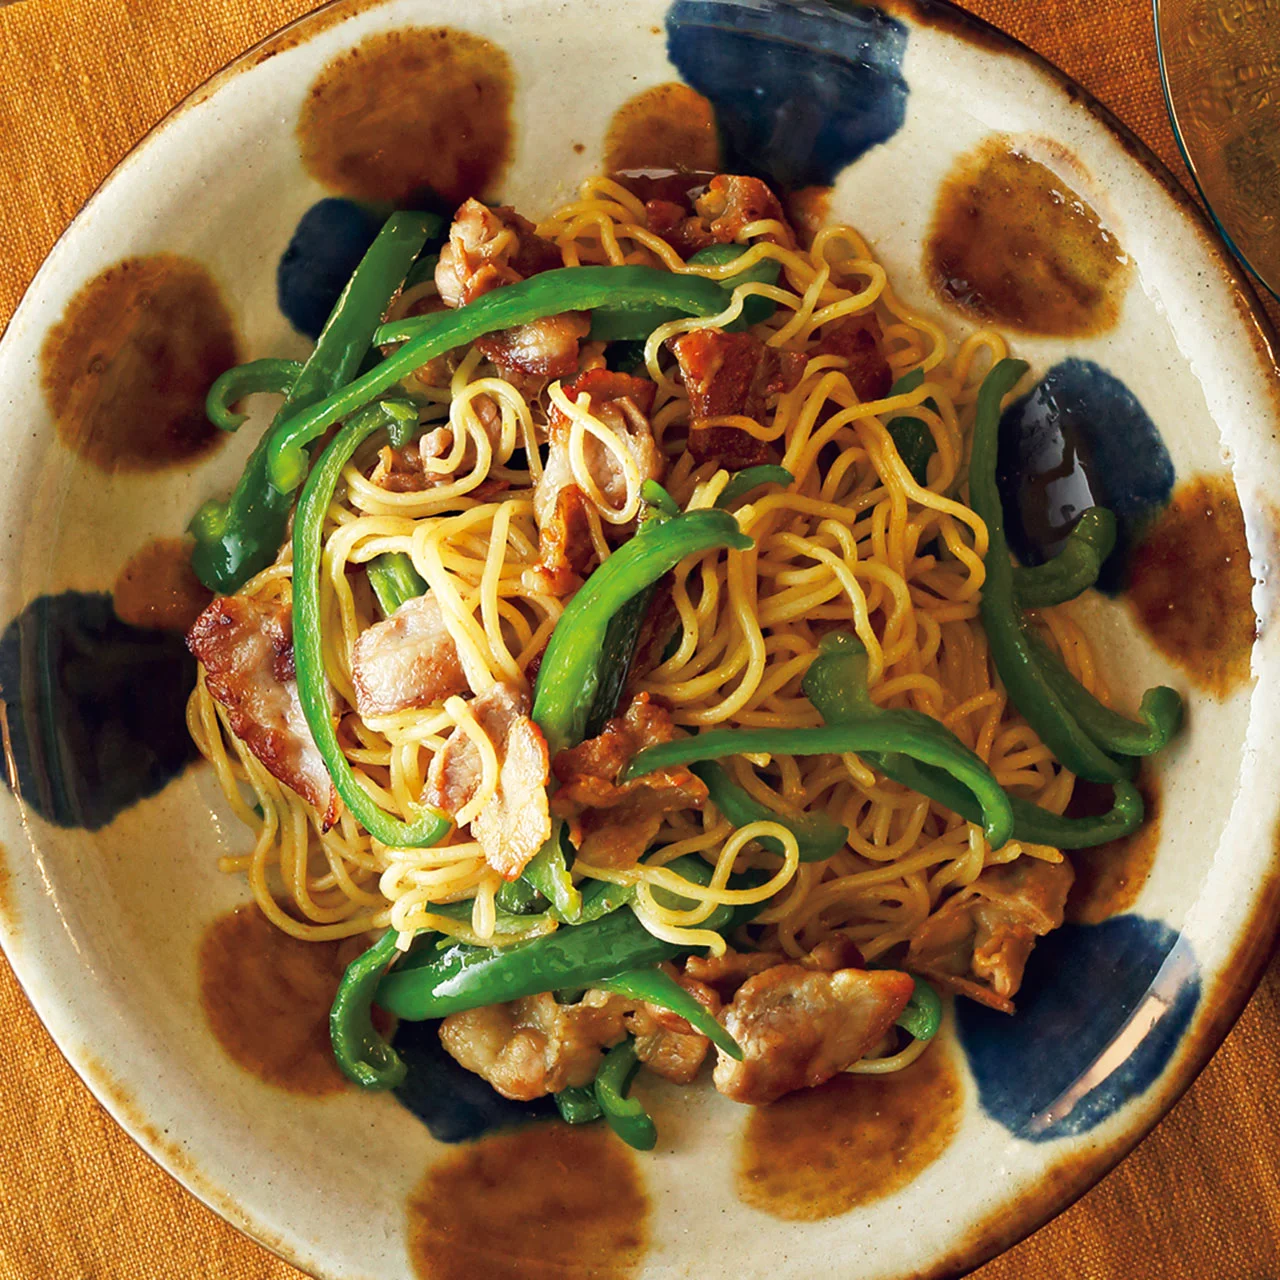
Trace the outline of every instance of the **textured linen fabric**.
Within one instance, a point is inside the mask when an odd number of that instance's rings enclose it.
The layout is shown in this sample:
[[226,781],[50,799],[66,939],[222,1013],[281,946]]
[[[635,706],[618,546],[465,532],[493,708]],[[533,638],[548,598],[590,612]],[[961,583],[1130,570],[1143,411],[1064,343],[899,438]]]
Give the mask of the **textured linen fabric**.
[[[300,0],[0,0],[0,328],[60,231],[130,145],[205,77],[249,45],[315,6]],[[1280,1151],[1270,1119],[1280,1112],[1280,967],[1274,965],[1236,1029],[1190,1093],[1131,1157],[1065,1214],[978,1273],[980,1280],[1219,1280],[1274,1280],[1280,1273]],[[187,1194],[124,1136],[68,1068],[28,1006],[6,963],[0,961],[0,1280],[298,1280],[302,1274],[249,1241]],[[1185,177],[1164,112],[1148,0],[967,0],[970,8],[1047,56],[1092,91]]]

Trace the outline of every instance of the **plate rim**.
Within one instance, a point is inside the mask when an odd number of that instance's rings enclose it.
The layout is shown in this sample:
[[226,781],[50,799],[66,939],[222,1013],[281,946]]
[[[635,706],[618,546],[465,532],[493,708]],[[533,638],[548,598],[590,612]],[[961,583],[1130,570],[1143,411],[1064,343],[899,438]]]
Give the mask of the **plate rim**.
[[[970,1238],[916,1276],[915,1280],[958,1280],[1021,1242],[1083,1197],[1142,1142],[1191,1088],[1239,1019],[1280,943],[1280,847],[1273,846],[1270,862],[1229,964],[1213,980],[1216,988],[1232,973],[1229,992],[1218,998],[1213,988],[1201,1001],[1205,1014],[1193,1022],[1155,1097],[1150,1096],[1128,1130],[1086,1161],[1075,1177],[1029,1209],[1006,1201],[989,1219],[970,1228]],[[950,0],[864,0],[872,7],[995,52],[1012,53],[1064,89],[1070,101],[1084,107],[1154,179],[1211,252],[1236,300],[1243,330],[1251,322],[1255,358],[1278,373],[1277,334],[1255,286],[1256,276],[1231,250],[1231,242],[1209,207],[1208,214],[1170,168],[1123,120],[1062,68],[1017,37]],[[42,968],[39,961],[14,961],[22,925],[0,912],[0,943],[21,992],[63,1060],[123,1132],[155,1164],[215,1214],[277,1258],[321,1280],[351,1280],[298,1253],[252,1216],[246,1207],[215,1186],[148,1125],[137,1100],[126,1094],[87,1047],[66,1045],[51,1031],[29,989],[24,967]],[[49,268],[50,261],[104,191],[177,119],[215,96],[232,79],[291,46],[286,38],[315,23],[317,34],[388,4],[393,0],[328,0],[279,26],[220,65],[150,125],[100,178],[52,243],[0,331],[0,347],[11,338]],[[843,12],[836,0],[799,0],[836,13]],[[547,6],[551,0],[524,0],[526,4]],[[796,0],[765,0],[788,7]],[[989,1225],[1010,1218],[1007,1228]],[[1178,129],[1170,123],[1181,150]]]

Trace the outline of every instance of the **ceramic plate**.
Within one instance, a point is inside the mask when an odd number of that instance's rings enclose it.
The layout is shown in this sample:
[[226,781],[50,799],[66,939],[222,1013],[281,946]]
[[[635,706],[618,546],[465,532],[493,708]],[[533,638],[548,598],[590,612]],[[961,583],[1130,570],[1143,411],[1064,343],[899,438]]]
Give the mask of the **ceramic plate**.
[[[840,1274],[878,1280],[962,1271],[1028,1231],[1094,1180],[1151,1127],[1215,1048],[1255,981],[1274,928],[1277,808],[1272,751],[1280,735],[1280,640],[1273,580],[1280,416],[1266,324],[1220,246],[1158,164],[1080,90],[1019,46],[948,8],[894,1],[884,8],[757,0],[599,0],[589,8],[541,0],[393,0],[327,7],[245,55],[165,120],[117,169],[54,248],[0,344],[0,401],[9,480],[1,492],[0,661],[9,785],[0,798],[4,947],[35,1006],[69,1059],[128,1132],[195,1193],[270,1247],[325,1278],[528,1274],[566,1248],[593,1274],[741,1278]],[[861,228],[902,296],[960,337],[985,320],[1003,329],[1040,382],[1004,419],[1015,516],[1023,484],[1066,513],[1094,494],[1121,514],[1125,567],[1089,607],[1106,675],[1124,695],[1169,682],[1188,698],[1188,728],[1144,782],[1157,817],[1143,837],[1095,858],[1072,922],[1037,947],[1014,1019],[967,1005],[948,1014],[943,1048],[894,1082],[827,1091],[755,1116],[707,1089],[645,1089],[663,1134],[657,1151],[639,1158],[599,1133],[526,1125],[458,1145],[502,1117],[417,1042],[430,1085],[403,1099],[344,1089],[323,1062],[323,1011],[340,960],[333,948],[306,957],[228,914],[249,895],[217,862],[246,852],[246,837],[187,743],[181,713],[191,673],[179,636],[129,595],[173,568],[160,539],[178,537],[197,502],[229,488],[263,422],[216,440],[201,426],[200,397],[212,374],[237,358],[294,354],[368,237],[378,207],[427,185],[452,198],[474,188],[538,216],[607,162],[705,161],[715,114],[723,169],[754,171],[804,193],[799,204]],[[1014,521],[1031,556],[1047,533],[1030,517]]]

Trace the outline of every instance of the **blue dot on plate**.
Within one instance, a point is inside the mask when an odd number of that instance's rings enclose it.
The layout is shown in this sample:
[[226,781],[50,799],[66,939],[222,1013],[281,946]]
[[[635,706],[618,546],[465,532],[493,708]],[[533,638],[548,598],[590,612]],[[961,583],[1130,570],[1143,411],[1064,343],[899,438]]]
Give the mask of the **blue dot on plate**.
[[1197,962],[1181,935],[1161,922],[1126,914],[1095,926],[1066,925],[1039,942],[1032,954],[1012,1018],[965,999],[957,1002],[958,1031],[986,1113],[1017,1136],[1033,1142],[1086,1133],[1153,1084],[1169,1061],[1188,1026],[1200,998],[1201,984]]
[[1175,479],[1174,466],[1158,430],[1128,386],[1095,362],[1072,358],[1053,366],[1035,388],[1005,409],[1000,424],[998,475],[1010,545],[1024,565],[1038,565],[1058,552],[1080,514],[1091,505],[1107,506],[1117,518],[1117,545],[1100,575],[1099,587],[1112,593],[1123,589],[1128,553],[1145,526],[1169,501]]
[[313,339],[318,337],[345,285],[382,226],[383,219],[352,201],[339,198],[325,198],[309,208],[299,222],[277,268],[277,294],[279,309],[299,332]]
[[728,171],[753,173],[787,188],[832,184],[839,172],[874,146],[888,140],[903,124],[908,89],[900,71],[908,35],[907,26],[873,6],[859,4],[840,9],[811,0],[783,4],[765,0],[730,3],[719,0],[675,0],[666,13],[667,54],[685,81],[710,100],[716,111]]
[[475,1139],[492,1130],[558,1115],[557,1107],[549,1097],[526,1103],[511,1101],[496,1092],[484,1079],[458,1064],[441,1046],[438,1035],[439,1021],[399,1023],[393,1043],[409,1070],[404,1084],[394,1092],[399,1101],[425,1123],[435,1140],[452,1144]]
[[196,665],[181,634],[135,627],[117,618],[110,594],[72,592],[37,597],[0,633],[0,685],[6,700],[10,754],[6,780],[13,791],[42,818],[61,826],[98,830],[131,805],[159,791],[198,755],[186,727],[185,706],[196,679]]

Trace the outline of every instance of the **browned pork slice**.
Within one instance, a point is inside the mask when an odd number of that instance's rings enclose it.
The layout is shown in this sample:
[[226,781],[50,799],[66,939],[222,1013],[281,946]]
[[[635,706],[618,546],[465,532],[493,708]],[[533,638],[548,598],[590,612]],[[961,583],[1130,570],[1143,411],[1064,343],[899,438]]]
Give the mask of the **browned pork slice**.
[[[563,386],[566,398],[576,405],[583,396],[589,396],[589,413],[616,436],[634,461],[642,479],[661,480],[666,463],[653,438],[648,419],[656,388],[648,379],[591,368]],[[553,405],[548,422],[549,446],[548,459],[534,495],[535,513],[541,530],[554,516],[554,509],[561,490],[575,482],[570,461],[570,419]],[[588,473],[610,507],[616,510],[623,505],[627,492],[625,472],[615,454],[593,437],[586,438],[583,450]]]
[[686,976],[712,988],[724,1002],[731,1000],[736,992],[749,978],[779,965],[799,965],[808,969],[831,972],[844,968],[865,968],[865,962],[855,942],[836,930],[804,955],[792,958],[777,950],[740,952],[728,947],[722,956],[689,955],[685,963]]
[[476,340],[476,345],[489,360],[506,371],[549,378],[563,378],[576,373],[579,365],[580,342],[589,335],[590,319],[588,312],[565,312],[483,336]]
[[725,1001],[731,1000],[736,992],[749,978],[776,966],[788,963],[787,958],[782,951],[740,952],[729,946],[722,956],[690,955],[685,962],[685,971],[688,976],[710,987]]
[[860,1059],[886,1034],[909,1000],[915,985],[909,974],[894,971],[847,968],[829,972],[786,963],[768,969],[746,980],[720,1018],[744,1053],[740,1063],[719,1052],[713,1078],[716,1088],[732,1100],[762,1106],[796,1089],[817,1086]]
[[[452,480],[455,474],[428,470],[426,463],[446,458],[452,448],[454,439],[452,430],[447,427],[439,427],[426,432],[418,439],[402,447],[384,446],[370,475],[371,482],[389,492],[399,493],[424,491],[429,488]],[[487,397],[477,397],[477,401],[484,401],[491,405]]]
[[[470,824],[472,835],[480,844],[488,864],[508,881],[516,878],[552,832],[547,788],[549,768],[545,738],[529,716],[530,700],[524,689],[500,681],[469,704],[471,712],[493,748],[498,762],[497,791]],[[483,763],[479,747],[458,727],[431,762],[425,795],[428,803],[453,816],[474,798],[483,781]]]
[[[535,516],[539,527],[540,562],[535,572],[547,590],[562,596],[577,587],[595,564],[595,553],[590,538],[589,499],[576,484],[570,460],[570,421],[554,406],[549,417],[549,449],[546,465],[534,493]],[[634,461],[641,479],[662,480],[666,463],[653,438],[648,419],[656,387],[647,379],[591,368],[563,386],[567,398],[576,404],[583,395],[590,396],[590,413],[617,437]],[[587,472],[611,509],[623,507],[627,494],[626,473],[615,455],[592,436],[583,442]]]
[[845,316],[822,327],[818,341],[805,358],[827,355],[840,356],[846,363],[845,372],[856,395],[864,403],[884,398],[888,394],[893,382],[892,372],[883,352],[883,335],[878,321],[873,314]]
[[666,814],[688,808],[701,808],[707,797],[707,786],[684,766],[662,769],[620,785],[616,779],[627,763],[642,748],[669,740],[678,734],[667,712],[642,693],[632,699],[624,714],[609,721],[601,734],[557,755],[552,765],[560,785],[552,801],[553,812],[569,821],[572,838],[582,860],[598,866],[616,868],[633,866],[656,836]]
[[[467,305],[492,290],[562,265],[562,257],[555,245],[536,234],[532,224],[508,207],[490,208],[470,198],[456,212],[447,245],[442,249],[434,278],[440,297],[449,308]],[[584,313],[564,313],[484,336],[476,341],[484,356],[504,370],[518,374],[561,378],[574,372],[578,367],[579,343],[589,332],[589,317]]]
[[701,426],[709,419],[738,414],[762,423],[769,395],[794,389],[802,375],[806,357],[772,348],[750,333],[726,333],[717,329],[698,329],[670,341],[690,400],[692,421],[688,449],[699,463],[714,460],[733,471],[775,460],[771,444],[733,426]]
[[532,572],[543,590],[557,596],[565,596],[577,589],[592,571],[597,561],[591,534],[588,500],[576,484],[568,483],[557,492],[554,507],[541,524],[539,532],[539,562]]
[[1074,870],[1066,860],[1054,864],[1022,855],[1011,863],[987,868],[972,884],[958,892],[916,930],[910,941],[906,964],[911,970],[982,1003],[1010,1014],[1014,1011],[1012,999],[1020,987],[1025,966],[1036,940],[1062,925],[1067,896],[1074,880]]
[[444,1049],[464,1067],[485,1078],[502,1096],[524,1102],[569,1088],[590,1084],[599,1068],[603,1051],[624,1039],[623,1017],[628,1005],[622,998],[590,990],[579,1003],[562,1005],[548,992],[504,1004],[492,1005],[449,1015],[440,1025],[439,1034]]
[[494,289],[562,265],[561,254],[554,244],[536,235],[533,225],[510,208],[502,206],[490,208],[471,197],[459,207],[450,226],[449,241],[441,251],[435,274],[436,290],[446,306],[454,308],[468,304]]
[[303,715],[294,671],[291,610],[287,605],[265,603],[243,596],[218,597],[200,614],[186,636],[189,649],[205,669],[207,686],[212,697],[225,708],[233,732],[276,779],[296,792],[320,814],[326,831],[338,818],[338,797]]
[[441,704],[447,697],[466,691],[469,686],[456,646],[446,626],[439,603],[430,594],[404,602],[391,617],[369,628],[357,638],[352,657],[352,674],[358,712],[363,718]]
[[779,201],[767,185],[758,179],[746,176],[721,174],[712,178],[706,190],[694,202],[695,212],[690,216],[687,206],[677,201],[660,197],[646,201],[646,216],[649,229],[667,241],[685,257],[712,244],[736,242],[749,224],[763,220],[773,220],[783,224],[784,234],[771,232],[764,238],[785,244],[792,244],[794,240]]
[[[678,1084],[689,1084],[695,1078],[710,1049],[711,1042],[682,1017],[666,1009],[645,1003],[636,1006],[625,1016],[624,1025],[635,1038],[635,1048],[638,1058],[650,1071]],[[713,989],[677,971],[672,964],[663,964],[663,970],[690,993],[715,1017],[720,1012],[721,1000]]]

